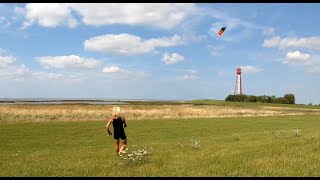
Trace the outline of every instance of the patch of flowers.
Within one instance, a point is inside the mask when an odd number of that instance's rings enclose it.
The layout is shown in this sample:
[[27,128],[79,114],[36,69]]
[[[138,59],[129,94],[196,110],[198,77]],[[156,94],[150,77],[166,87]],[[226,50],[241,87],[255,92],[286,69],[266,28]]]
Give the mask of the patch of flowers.
[[191,140],[191,147],[194,149],[198,149],[201,147],[201,143],[200,145],[201,141],[195,140]]
[[233,137],[235,141],[239,141],[240,139],[240,135],[237,133],[233,133]]
[[277,131],[272,133],[276,136],[275,137],[279,138],[286,133],[282,130]]
[[[121,159],[129,163],[140,163],[147,162],[149,159],[153,150],[153,148],[151,147],[144,147],[144,148],[136,150],[132,149],[130,152],[128,147],[123,151],[121,155],[119,155]],[[135,145],[131,146],[134,147],[134,146]]]
[[199,149],[201,146],[201,141],[199,140],[197,140],[193,138],[190,140],[191,142],[189,145],[182,142],[186,142],[188,140],[184,138],[185,139],[182,139],[179,143],[178,141],[178,146],[182,149],[190,148],[191,147],[193,149]]
[[296,137],[300,137],[301,135],[301,131],[303,130],[299,129],[295,129],[293,130],[292,131],[292,136]]

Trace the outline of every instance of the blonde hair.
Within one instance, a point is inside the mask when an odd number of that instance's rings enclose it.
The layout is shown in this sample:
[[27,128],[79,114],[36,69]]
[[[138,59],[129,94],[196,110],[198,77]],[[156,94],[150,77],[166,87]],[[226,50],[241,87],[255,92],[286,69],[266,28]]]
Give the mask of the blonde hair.
[[113,111],[112,115],[113,113],[113,117],[115,115],[120,116],[121,115],[121,111],[120,107],[116,106],[114,106]]

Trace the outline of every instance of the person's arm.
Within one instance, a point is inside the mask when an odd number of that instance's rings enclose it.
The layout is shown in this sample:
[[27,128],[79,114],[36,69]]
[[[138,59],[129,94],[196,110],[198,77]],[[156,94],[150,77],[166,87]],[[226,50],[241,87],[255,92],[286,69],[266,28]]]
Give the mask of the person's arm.
[[124,127],[128,127],[127,126],[125,119],[126,118],[122,118],[123,124],[124,122]]
[[109,129],[110,126],[113,120],[113,116],[111,117],[110,118],[106,126],[107,130],[108,130],[108,134],[111,135],[112,135],[112,134]]

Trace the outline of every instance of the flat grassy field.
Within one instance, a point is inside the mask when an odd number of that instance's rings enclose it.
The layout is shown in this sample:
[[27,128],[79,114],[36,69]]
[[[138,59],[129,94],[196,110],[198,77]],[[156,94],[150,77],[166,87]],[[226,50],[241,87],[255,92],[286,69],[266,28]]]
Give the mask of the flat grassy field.
[[[120,105],[126,113],[128,126],[125,130],[128,138],[128,155],[133,150],[148,149],[152,148],[149,159],[142,161],[129,161],[116,156],[113,137],[107,136],[105,126],[113,106],[109,105],[12,105],[8,106],[0,106],[0,176],[134,176],[320,176],[320,116],[318,111],[305,109],[266,109],[258,107],[231,107],[180,105]],[[178,117],[177,112],[182,113],[184,108],[190,115]],[[198,146],[192,145],[192,140],[198,142]],[[266,115],[265,111],[278,112]],[[213,113],[212,117],[205,117],[209,113]],[[227,114],[218,114],[223,110]],[[228,118],[228,112],[234,115]],[[167,118],[160,118],[166,114]],[[151,110],[156,112],[148,114]],[[247,112],[251,116],[245,116]]]
[[311,105],[293,104],[285,104],[267,103],[249,102],[227,102],[223,100],[216,100],[204,99],[200,99],[198,100],[194,100],[183,102],[185,103],[197,105],[207,105],[226,106],[247,107],[269,107],[296,108],[305,109],[303,108],[312,109],[320,109],[320,106],[316,105]]

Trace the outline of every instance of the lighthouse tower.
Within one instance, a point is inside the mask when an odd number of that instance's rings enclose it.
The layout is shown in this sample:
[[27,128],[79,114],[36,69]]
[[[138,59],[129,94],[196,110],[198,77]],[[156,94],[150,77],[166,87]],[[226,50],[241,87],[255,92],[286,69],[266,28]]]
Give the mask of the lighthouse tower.
[[241,68],[237,68],[237,73],[235,87],[234,95],[237,95],[242,94],[242,88],[241,73]]

